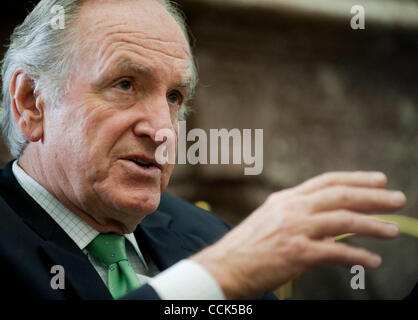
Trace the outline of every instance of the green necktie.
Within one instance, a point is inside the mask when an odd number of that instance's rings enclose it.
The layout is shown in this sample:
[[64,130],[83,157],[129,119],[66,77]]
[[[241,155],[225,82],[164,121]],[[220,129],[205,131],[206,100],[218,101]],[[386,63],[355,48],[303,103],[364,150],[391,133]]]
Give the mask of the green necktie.
[[125,237],[115,234],[100,234],[87,246],[87,250],[93,257],[107,266],[108,270],[108,288],[114,299],[117,299],[123,296],[129,292],[140,287],[140,283],[138,278],[127,258],[125,246]]

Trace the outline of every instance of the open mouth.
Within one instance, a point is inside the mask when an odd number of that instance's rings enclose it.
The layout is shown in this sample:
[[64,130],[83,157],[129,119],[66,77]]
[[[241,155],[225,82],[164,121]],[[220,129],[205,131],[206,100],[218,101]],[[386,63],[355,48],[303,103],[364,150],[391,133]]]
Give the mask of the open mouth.
[[147,154],[130,154],[132,155],[127,155],[120,157],[121,160],[128,161],[133,163],[137,166],[148,171],[149,172],[153,172],[157,173],[157,168],[159,172],[163,171],[163,166],[159,164],[156,161],[154,157],[146,155]]
[[143,162],[136,159],[129,159],[129,161],[133,162],[137,165],[144,168],[149,168],[154,166],[154,164],[150,163]]

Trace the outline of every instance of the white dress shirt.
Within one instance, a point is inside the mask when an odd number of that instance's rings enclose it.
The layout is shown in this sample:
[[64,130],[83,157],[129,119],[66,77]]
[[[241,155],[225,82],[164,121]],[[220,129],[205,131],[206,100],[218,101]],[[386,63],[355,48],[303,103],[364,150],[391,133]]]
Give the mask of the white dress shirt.
[[[200,265],[188,259],[182,260],[170,268],[160,273],[157,267],[148,256],[144,257],[137,243],[135,236],[132,232],[131,234],[125,234],[126,242],[127,257],[138,277],[141,284],[149,284],[157,293],[162,300],[197,300],[201,299],[214,300],[218,300],[225,299],[223,292],[213,277]],[[26,173],[15,160],[12,169],[17,180],[24,190],[43,208],[86,255],[106,285],[107,287],[107,271],[105,266],[89,255],[86,249],[87,245],[100,233],[67,208],[53,196],[41,185]]]

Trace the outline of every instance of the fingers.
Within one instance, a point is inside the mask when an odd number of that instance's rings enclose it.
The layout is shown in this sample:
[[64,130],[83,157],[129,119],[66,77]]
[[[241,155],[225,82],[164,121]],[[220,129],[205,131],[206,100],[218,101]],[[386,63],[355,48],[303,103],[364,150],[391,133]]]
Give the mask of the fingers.
[[383,189],[377,189],[341,186],[336,186],[334,187],[326,188],[305,196],[305,201],[311,205],[311,212],[331,211],[334,210],[344,209],[361,212],[384,211],[394,211],[399,209],[404,206],[406,199],[405,195],[399,191],[391,191]]
[[359,187],[374,188],[382,188],[386,186],[387,180],[386,176],[380,172],[368,172],[359,171],[355,172],[332,172],[323,174],[308,180],[297,187],[293,188],[293,191],[298,194],[307,194],[328,187],[340,185],[355,186]]
[[322,241],[327,242],[334,243],[335,241],[334,237],[332,236],[328,236],[330,237],[326,237],[322,238]]
[[380,266],[381,262],[380,256],[363,249],[352,247],[343,243],[316,242],[312,242],[309,250],[306,254],[306,260],[311,265],[332,265],[347,266],[360,265],[366,268],[376,268]]
[[308,233],[308,237],[319,239],[326,237],[339,235],[349,233],[354,233],[360,236],[388,239],[396,237],[399,233],[399,229],[396,225],[383,222],[375,218],[367,216],[357,213],[345,210],[341,210],[328,213],[324,213],[319,215],[314,215],[310,220],[310,229]]

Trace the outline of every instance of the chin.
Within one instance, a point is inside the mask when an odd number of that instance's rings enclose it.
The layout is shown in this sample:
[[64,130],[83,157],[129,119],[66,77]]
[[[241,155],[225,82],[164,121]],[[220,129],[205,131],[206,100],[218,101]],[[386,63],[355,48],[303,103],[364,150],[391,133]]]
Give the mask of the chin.
[[120,200],[121,201],[116,201],[118,209],[119,210],[127,214],[137,217],[142,220],[146,216],[156,211],[159,205],[161,197],[161,193],[158,189],[158,191],[138,191],[130,195],[125,193]]
[[120,234],[133,233],[144,218],[156,211],[160,202],[160,193],[142,193],[133,197],[113,197],[108,197],[107,200],[112,199],[104,203],[106,206],[113,209],[108,217],[113,222],[108,225],[112,228],[105,232],[114,232]]

